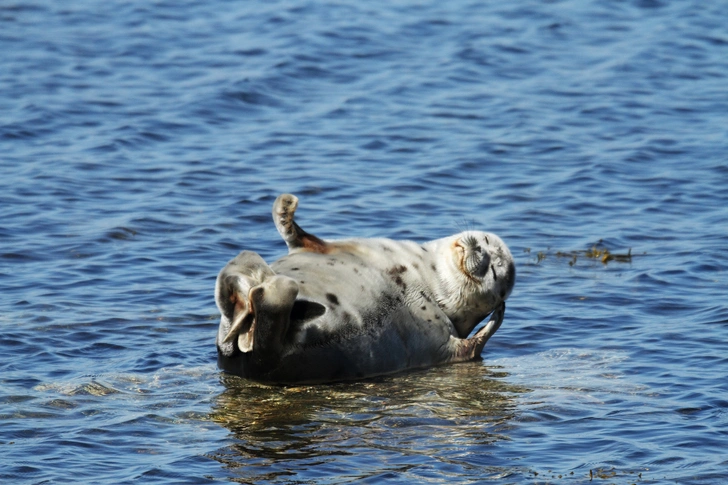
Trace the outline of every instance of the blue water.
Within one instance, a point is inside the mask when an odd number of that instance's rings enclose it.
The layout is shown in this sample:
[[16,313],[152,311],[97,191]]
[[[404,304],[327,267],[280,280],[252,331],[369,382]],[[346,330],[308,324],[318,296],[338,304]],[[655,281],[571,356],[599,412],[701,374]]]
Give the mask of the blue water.
[[[728,481],[728,9],[724,1],[354,2],[213,2],[2,2],[0,13],[0,478],[3,483],[382,483],[643,483],[716,484]],[[482,361],[356,383],[316,387],[270,388],[219,373],[213,344],[219,317],[212,297],[216,273],[242,248],[257,251],[270,262],[286,252],[269,216],[272,202],[281,191],[300,196],[300,225],[321,237],[378,236],[426,241],[470,227],[495,232],[511,246],[519,274],[502,327],[486,346]],[[623,257],[603,263],[585,252],[596,246]]]

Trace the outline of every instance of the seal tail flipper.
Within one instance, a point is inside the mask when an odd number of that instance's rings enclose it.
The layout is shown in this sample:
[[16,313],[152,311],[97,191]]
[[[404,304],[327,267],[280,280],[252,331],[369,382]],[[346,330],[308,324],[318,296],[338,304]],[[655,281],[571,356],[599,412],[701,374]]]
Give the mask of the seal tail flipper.
[[453,357],[451,362],[464,362],[479,358],[487,342],[500,327],[503,320],[505,309],[505,303],[503,302],[494,310],[487,324],[474,335],[470,338],[466,339],[458,339]]
[[304,231],[294,220],[294,215],[298,205],[298,198],[291,194],[281,194],[274,202],[272,213],[275,225],[279,233],[288,246],[290,252],[298,250],[321,253],[327,253],[330,248],[328,243],[319,238]]

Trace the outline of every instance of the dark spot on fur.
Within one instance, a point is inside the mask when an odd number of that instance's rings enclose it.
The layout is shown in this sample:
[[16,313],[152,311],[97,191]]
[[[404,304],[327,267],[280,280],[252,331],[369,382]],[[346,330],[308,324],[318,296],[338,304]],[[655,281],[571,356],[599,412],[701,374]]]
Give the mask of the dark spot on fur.
[[487,236],[484,236],[485,239],[487,244],[490,244],[488,239]]
[[351,314],[347,312],[343,312],[342,315],[342,320],[346,323],[351,323],[353,320],[353,318]]
[[290,320],[290,324],[293,325],[298,326],[306,322],[314,319],[324,314],[326,310],[324,306],[318,303],[304,300],[296,300],[291,311]]
[[329,302],[335,305],[339,305],[339,302],[338,297],[334,294],[330,293],[326,293],[326,297]]
[[290,269],[292,270],[290,271],[297,271],[301,268],[295,267]]
[[383,245],[381,246],[383,251],[388,252],[393,252],[392,249],[385,245]]
[[428,251],[423,245],[421,248],[424,252],[428,252]]
[[424,310],[422,311],[426,310],[426,306],[422,305],[424,306],[421,306],[421,310]]
[[387,270],[387,273],[392,276],[398,275],[403,273],[407,271],[407,267],[403,265],[398,265]]
[[354,273],[359,274],[359,270],[355,267],[353,269]]
[[435,263],[431,264],[431,269],[436,272],[437,270],[437,268],[435,264],[433,264]]
[[305,281],[301,280],[300,283],[301,284],[305,284]]
[[498,281],[497,280],[497,276],[496,271],[493,264],[492,266],[491,264],[491,268],[494,280]]
[[419,265],[417,263],[413,263],[412,265],[415,269],[419,269]]
[[432,303],[432,301],[430,297],[423,291],[420,291],[420,294],[427,302]]
[[407,267],[402,265],[398,265],[387,270],[387,274],[391,276],[396,284],[406,290],[406,285],[400,275],[407,271]]

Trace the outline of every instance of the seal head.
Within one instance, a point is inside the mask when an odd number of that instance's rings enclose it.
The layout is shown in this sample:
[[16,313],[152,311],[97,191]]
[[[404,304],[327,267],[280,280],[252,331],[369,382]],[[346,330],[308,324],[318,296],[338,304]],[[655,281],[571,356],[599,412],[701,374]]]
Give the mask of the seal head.
[[503,241],[495,234],[477,231],[467,231],[428,243],[422,246],[437,255],[433,263],[437,281],[432,285],[439,305],[452,322],[461,338],[466,337],[478,323],[509,297],[515,284],[516,270],[512,255]]

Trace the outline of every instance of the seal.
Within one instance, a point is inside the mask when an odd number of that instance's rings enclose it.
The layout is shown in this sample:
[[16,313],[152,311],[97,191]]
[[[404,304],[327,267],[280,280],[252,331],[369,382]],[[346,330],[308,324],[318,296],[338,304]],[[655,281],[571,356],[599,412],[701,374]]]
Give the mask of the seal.
[[[243,251],[222,269],[216,280],[215,299],[222,316],[217,336],[218,364],[224,371],[258,381],[281,384],[322,383],[358,379],[480,358],[483,347],[503,322],[506,301],[515,283],[515,266],[509,249],[497,235],[478,231],[468,231],[422,244],[381,238],[359,238],[326,241],[305,231],[293,220],[299,199],[291,194],[281,194],[274,202],[272,214],[276,228],[288,247],[288,254],[269,265],[255,252]],[[490,314],[486,325],[469,338],[469,333]]]

